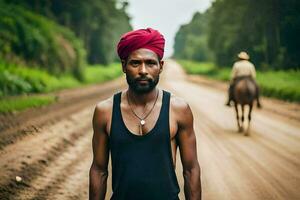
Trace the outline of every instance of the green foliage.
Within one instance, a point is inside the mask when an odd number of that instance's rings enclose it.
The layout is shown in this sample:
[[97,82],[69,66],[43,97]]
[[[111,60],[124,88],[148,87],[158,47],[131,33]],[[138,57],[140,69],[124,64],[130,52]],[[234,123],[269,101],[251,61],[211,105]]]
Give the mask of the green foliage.
[[128,3],[119,3],[119,8],[116,8],[116,0],[87,0],[83,1],[79,0],[66,1],[58,0],[41,0],[37,1],[33,0],[4,0],[8,3],[21,6],[34,12],[45,16],[64,26],[68,27],[70,29],[82,40],[87,51],[87,57],[90,64],[100,63],[107,64],[115,60],[116,58],[115,48],[121,34],[130,30],[129,18],[125,11],[126,7]]
[[78,79],[82,79],[82,72],[85,61],[85,51],[80,41],[76,38],[72,32],[39,15],[33,13],[21,7],[14,5],[8,5],[0,1],[0,30],[1,28],[0,37],[0,56],[8,62],[15,63],[25,63],[30,66],[38,66],[52,73],[57,74],[64,72],[72,72]]
[[7,112],[17,111],[32,107],[37,107],[55,102],[53,95],[33,95],[28,93],[45,93],[63,89],[82,86],[88,84],[99,83],[119,77],[122,75],[122,70],[120,65],[116,63],[111,64],[107,66],[100,65],[88,66],[84,68],[83,75],[84,80],[80,82],[75,78],[69,74],[62,74],[58,77],[50,74],[47,71],[39,69],[34,69],[18,65],[6,64],[0,61],[0,113]]
[[292,101],[300,102],[300,78],[299,80],[300,75],[300,71],[298,70],[292,70],[284,71],[280,70],[282,71],[271,71],[261,72],[257,73],[257,80],[262,89],[262,93],[267,96],[269,96]]
[[116,63],[113,63],[107,66],[99,65],[95,65],[87,67],[85,71],[85,83],[92,83],[103,82],[109,80],[111,80],[122,75],[123,73],[120,64]]
[[218,65],[230,65],[235,59],[239,51],[246,50],[251,56],[251,60],[255,63],[258,68],[265,69],[269,67],[279,69],[300,68],[300,50],[295,47],[300,45],[300,41],[299,37],[300,31],[300,14],[296,10],[300,10],[300,2],[296,0],[268,0],[259,2],[250,0],[215,0],[208,12],[211,12],[209,23],[210,28],[208,34],[210,47],[213,51]]
[[299,69],[300,67],[300,36],[299,38],[300,32],[300,16],[299,12],[300,8],[300,1],[298,0],[284,0],[286,1],[281,0],[280,3],[281,12],[279,20],[280,26],[280,40],[282,47],[280,52],[280,56],[282,56],[283,63],[285,63],[287,67],[288,66]]
[[204,61],[211,60],[212,55],[207,45],[207,22],[206,17],[207,19],[207,14],[196,13],[193,17],[193,18],[189,24],[183,25],[180,28],[175,37],[174,52],[174,57],[180,59],[186,59],[191,60]]
[[219,68],[215,66],[216,65],[210,62],[198,62],[186,60],[177,60],[188,74],[201,75],[207,76],[211,78],[218,79],[216,80],[228,81],[230,77],[229,75],[230,73],[230,69],[228,68]]
[[56,76],[49,74],[46,70],[36,69],[30,68],[19,65],[7,64],[3,62],[0,62],[0,97],[12,95],[16,95],[32,93],[42,93],[49,92],[61,89],[77,87],[86,84],[97,83],[102,82],[113,79],[117,77],[121,76],[122,72],[121,67],[116,63],[111,64],[107,66],[100,65],[92,66],[85,67],[82,73],[83,81],[81,82],[70,74],[61,74],[60,76]]
[[[252,61],[259,69],[300,69],[300,11],[300,0],[266,0],[262,1],[246,0],[215,0],[210,8],[203,14],[196,13],[192,21],[180,28],[176,36],[175,43],[175,51],[174,56],[180,59],[213,61],[219,66],[227,66],[232,64],[237,58],[237,54],[241,51],[245,51],[249,53]],[[207,55],[207,45],[214,55],[207,57],[210,59],[205,59],[193,56],[199,54]],[[205,53],[198,53],[203,51]]]
[[64,88],[72,87],[80,85],[80,82],[69,74],[70,75],[66,74],[59,77],[54,76],[50,74],[45,70],[34,68],[30,68],[19,65],[9,64],[4,63],[0,61],[0,96],[17,95],[30,93],[34,93],[49,92],[57,89]]
[[[300,71],[296,70],[278,71],[270,70],[268,71],[257,71],[257,81],[262,91],[262,94],[266,96],[273,97],[285,100],[300,102],[300,78],[299,80],[300,75]],[[203,75],[216,80],[229,81],[230,77],[231,68],[227,67],[221,67],[223,68],[217,67],[212,63],[194,62],[196,61],[179,60],[178,62],[182,65],[186,72],[190,74],[196,74]]]
[[[130,30],[129,18],[125,11],[128,3],[123,3],[118,1],[118,9],[115,0],[91,0],[83,1],[75,0],[71,1],[51,0],[26,0],[22,1],[18,0],[0,0],[0,99],[5,98],[4,102],[11,100],[7,96],[34,93],[42,93],[49,92],[65,88],[77,87],[86,84],[101,82],[115,78],[122,74],[121,67],[114,64],[109,65],[107,64],[118,59],[116,54],[115,48],[121,34]],[[98,65],[85,67],[87,59],[91,63],[103,63],[109,66]],[[22,98],[20,104],[31,107],[31,103],[23,103]]]
[[38,107],[49,104],[55,102],[55,97],[51,95],[43,96],[39,96],[35,95],[37,96],[29,96],[13,97],[9,97],[0,99],[0,113],[5,113],[9,112],[20,111],[30,107]]

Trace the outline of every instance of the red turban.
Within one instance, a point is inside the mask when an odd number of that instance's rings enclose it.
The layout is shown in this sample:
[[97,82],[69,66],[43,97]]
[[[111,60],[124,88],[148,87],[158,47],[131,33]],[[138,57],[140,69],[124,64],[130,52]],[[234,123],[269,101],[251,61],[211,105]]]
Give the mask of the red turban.
[[141,29],[133,31],[131,31],[122,35],[117,47],[117,51],[120,58],[121,59],[127,59],[130,53],[136,50],[141,48],[145,48],[150,50],[154,52],[161,58],[163,58],[164,52],[165,39],[164,39],[163,35],[156,30],[155,30],[151,28],[146,28],[148,29]]

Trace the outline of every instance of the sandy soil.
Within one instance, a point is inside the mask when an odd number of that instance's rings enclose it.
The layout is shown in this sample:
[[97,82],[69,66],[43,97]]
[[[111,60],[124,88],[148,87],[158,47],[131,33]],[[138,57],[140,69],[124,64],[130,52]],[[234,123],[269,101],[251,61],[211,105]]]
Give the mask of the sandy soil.
[[[265,98],[262,101],[264,109],[260,110],[254,109],[250,133],[248,138],[237,132],[234,110],[224,106],[227,84],[209,80],[203,78],[186,76],[178,64],[170,60],[166,64],[161,80],[160,87],[170,91],[183,98],[190,104],[194,115],[198,149],[198,157],[202,170],[203,198],[208,200],[233,199],[300,199],[300,123],[300,112],[299,105]],[[91,149],[91,140],[92,134],[91,119],[96,102],[106,98],[125,87],[125,81],[124,77],[113,82],[76,89],[62,91],[56,94],[59,100],[57,104],[38,109],[33,109],[20,113],[0,115],[0,199],[88,199],[88,173],[92,158]],[[178,158],[176,170],[181,188],[183,187],[182,170],[180,159]],[[108,200],[112,190],[109,186],[107,196]],[[16,176],[20,176],[22,181],[16,182]],[[184,199],[182,191],[179,196]],[[110,187],[111,178],[107,182]]]

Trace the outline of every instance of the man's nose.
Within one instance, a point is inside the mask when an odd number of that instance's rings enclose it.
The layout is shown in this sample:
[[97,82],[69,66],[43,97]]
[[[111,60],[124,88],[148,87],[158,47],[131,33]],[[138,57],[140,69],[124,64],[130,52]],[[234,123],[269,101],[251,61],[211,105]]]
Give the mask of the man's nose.
[[142,63],[139,68],[139,74],[146,75],[148,74],[147,69],[145,63]]

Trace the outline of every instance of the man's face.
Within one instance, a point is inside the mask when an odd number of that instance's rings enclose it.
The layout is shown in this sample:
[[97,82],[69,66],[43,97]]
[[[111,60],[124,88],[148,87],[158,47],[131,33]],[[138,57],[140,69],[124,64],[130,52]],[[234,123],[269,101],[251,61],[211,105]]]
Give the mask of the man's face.
[[163,61],[160,61],[156,53],[150,50],[146,49],[139,49],[132,52],[129,56],[127,60],[122,60],[123,73],[126,73],[126,79],[129,86],[133,91],[139,94],[144,94],[149,92],[153,90],[159,81],[159,76],[162,70],[163,65]]

